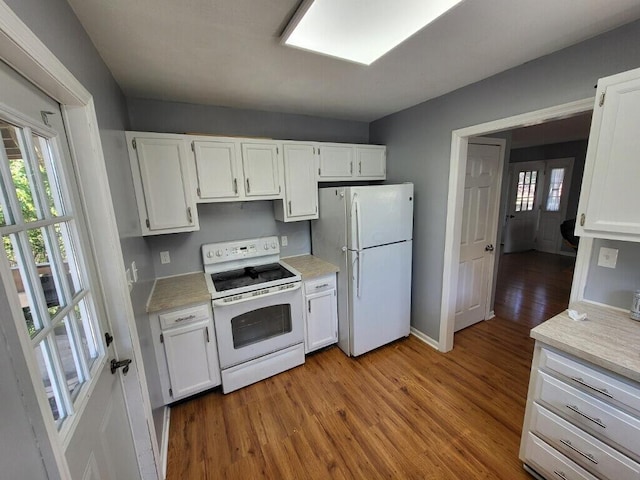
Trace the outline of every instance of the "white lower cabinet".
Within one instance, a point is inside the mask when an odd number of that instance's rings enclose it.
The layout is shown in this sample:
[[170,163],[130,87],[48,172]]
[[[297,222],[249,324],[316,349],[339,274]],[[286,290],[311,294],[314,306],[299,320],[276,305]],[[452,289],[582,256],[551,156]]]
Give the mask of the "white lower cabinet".
[[335,274],[325,275],[305,282],[305,354],[337,342],[338,338],[336,278]]
[[640,396],[640,385],[569,355],[536,343],[523,430],[520,457],[523,462],[545,478],[572,479],[585,479],[640,480],[640,415],[638,400]]
[[150,316],[154,345],[162,389],[162,393],[165,405],[221,384],[221,377],[211,308],[209,303],[188,308],[170,311]]

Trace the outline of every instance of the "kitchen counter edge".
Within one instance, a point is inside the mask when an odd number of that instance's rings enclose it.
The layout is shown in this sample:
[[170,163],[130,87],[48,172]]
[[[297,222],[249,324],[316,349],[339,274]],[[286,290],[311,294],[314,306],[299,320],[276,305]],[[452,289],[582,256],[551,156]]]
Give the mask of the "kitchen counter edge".
[[541,324],[531,330],[531,337],[537,341],[566,352],[591,363],[640,383],[640,323],[629,318],[628,312],[586,302],[577,302],[570,305],[571,308],[587,315],[587,319],[582,321],[575,321],[570,318],[566,310]]

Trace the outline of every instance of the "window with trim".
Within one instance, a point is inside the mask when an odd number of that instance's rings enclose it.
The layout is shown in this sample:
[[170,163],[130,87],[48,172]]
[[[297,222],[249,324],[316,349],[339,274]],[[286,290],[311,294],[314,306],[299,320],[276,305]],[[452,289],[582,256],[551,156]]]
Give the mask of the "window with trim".
[[3,146],[0,150],[0,233],[2,237],[4,254],[8,264],[22,312],[21,328],[30,343],[54,421],[60,430],[65,420],[73,415],[81,389],[96,375],[100,358],[104,356],[95,309],[85,267],[74,210],[66,188],[56,142],[51,133],[36,131],[28,126],[0,118]]
[[556,212],[560,210],[560,204],[562,196],[562,191],[565,172],[565,167],[560,168],[552,168],[550,176],[549,189],[545,209],[550,212]]
[[529,211],[533,210],[535,201],[536,188],[538,173],[535,169],[530,171],[523,171],[519,172],[515,209],[516,212]]

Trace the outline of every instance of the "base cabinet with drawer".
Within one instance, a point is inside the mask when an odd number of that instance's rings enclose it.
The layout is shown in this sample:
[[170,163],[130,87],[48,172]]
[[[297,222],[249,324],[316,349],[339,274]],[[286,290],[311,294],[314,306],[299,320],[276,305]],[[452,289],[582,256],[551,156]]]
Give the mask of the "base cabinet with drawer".
[[531,469],[544,478],[565,480],[580,479],[640,480],[640,387],[637,383],[538,342],[535,349],[519,458]]
[[338,338],[337,296],[336,287],[336,274],[331,274],[304,281],[305,295],[305,354],[326,346],[336,343]]
[[219,385],[221,384],[221,378],[211,306],[208,303],[191,307],[162,312],[150,316],[151,326],[164,403],[168,404]]

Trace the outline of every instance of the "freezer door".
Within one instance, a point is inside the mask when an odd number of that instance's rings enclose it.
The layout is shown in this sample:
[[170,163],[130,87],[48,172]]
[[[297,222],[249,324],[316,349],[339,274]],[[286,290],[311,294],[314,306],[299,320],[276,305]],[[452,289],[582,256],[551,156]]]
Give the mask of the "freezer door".
[[413,215],[413,184],[408,184],[356,187],[349,187],[348,192],[349,224],[348,229],[348,248],[354,250],[360,250],[371,247],[411,239],[412,235]]
[[349,252],[349,263],[351,267],[350,300],[350,352],[352,356],[357,356],[402,337],[410,335],[412,241],[407,241],[368,249],[360,252],[354,251]]

